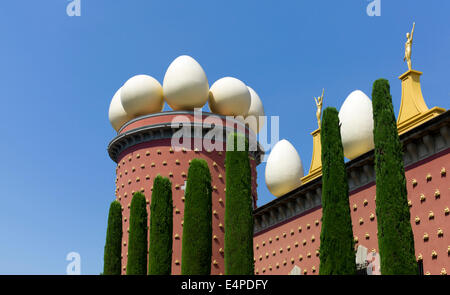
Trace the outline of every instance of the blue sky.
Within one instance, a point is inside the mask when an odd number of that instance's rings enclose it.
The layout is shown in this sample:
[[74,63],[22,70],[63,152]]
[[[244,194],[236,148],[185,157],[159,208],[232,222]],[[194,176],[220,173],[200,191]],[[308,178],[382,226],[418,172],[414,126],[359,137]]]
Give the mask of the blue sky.
[[[381,17],[369,17],[366,13],[367,0],[337,1],[254,1],[215,1],[81,0],[81,17],[69,17],[66,13],[67,0],[23,0],[0,2],[0,78],[2,110],[0,118],[0,155],[0,196],[2,203],[0,214],[0,274],[65,274],[67,263],[65,257],[71,250],[81,254],[81,270],[83,274],[99,274],[102,270],[108,207],[114,196],[114,162],[107,156],[106,146],[115,135],[107,116],[110,100],[117,89],[130,77],[137,74],[148,74],[161,81],[170,62],[181,54],[191,55],[202,65],[211,84],[223,76],[235,76],[256,90],[261,98],[268,116],[280,116],[280,139],[286,138],[297,148],[307,173],[311,157],[312,141],[310,134],[316,127],[314,96],[318,96],[325,86],[324,106],[340,107],[348,94],[358,88],[370,96],[373,81],[382,77],[390,80],[395,110],[399,109],[401,89],[398,76],[408,69],[403,60],[405,33],[411,30],[412,22],[416,22],[413,50],[413,69],[423,71],[422,90],[428,106],[449,107],[450,85],[446,70],[450,69],[450,17],[450,2],[446,0],[420,1],[382,1]],[[265,185],[263,163],[258,169],[259,206],[273,199]]]

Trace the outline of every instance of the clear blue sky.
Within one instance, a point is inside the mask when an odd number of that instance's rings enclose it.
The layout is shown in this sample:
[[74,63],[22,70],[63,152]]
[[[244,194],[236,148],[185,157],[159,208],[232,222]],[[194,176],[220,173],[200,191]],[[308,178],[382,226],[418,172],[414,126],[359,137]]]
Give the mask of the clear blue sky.
[[[102,270],[108,207],[114,196],[115,163],[107,156],[106,146],[115,134],[109,123],[107,114],[110,101],[117,88],[134,74],[148,74],[162,81],[165,71],[172,60],[182,54],[191,55],[202,65],[211,83],[224,76],[235,76],[259,92],[268,116],[280,116],[280,139],[286,138],[298,149],[307,173],[310,163],[312,144],[310,133],[316,128],[314,96],[320,95],[322,88],[326,88],[324,106],[340,107],[347,95],[355,89],[360,89],[370,96],[373,81],[382,77],[390,80],[395,110],[398,111],[401,91],[399,77],[407,68],[403,61],[405,33],[411,30],[412,22],[416,22],[413,50],[413,68],[424,72],[421,89],[429,106],[449,107],[450,85],[448,77],[450,44],[450,0],[418,1],[382,1],[381,17],[366,16],[367,0],[337,1],[255,1],[214,1],[82,0],[81,17],[69,17],[66,13],[67,0],[11,1],[0,2],[0,78],[2,110],[0,118],[0,193],[1,201],[0,222],[0,274],[65,274],[67,253],[75,251],[81,254],[81,269],[83,274],[99,274]],[[263,163],[258,169],[259,206],[273,199],[265,185]]]

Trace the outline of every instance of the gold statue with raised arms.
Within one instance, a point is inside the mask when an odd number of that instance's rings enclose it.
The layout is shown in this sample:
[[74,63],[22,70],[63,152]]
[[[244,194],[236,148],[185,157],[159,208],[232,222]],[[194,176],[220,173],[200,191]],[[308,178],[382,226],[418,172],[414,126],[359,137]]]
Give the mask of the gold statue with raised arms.
[[408,70],[412,70],[411,61],[411,53],[412,49],[413,35],[415,26],[415,22],[413,23],[413,27],[411,33],[411,35],[408,31],[406,34],[407,40],[405,44],[405,52],[404,61],[406,61],[408,66]]
[[322,94],[319,98],[314,97],[316,103],[317,109],[316,115],[318,123],[319,130],[321,127],[321,115],[323,102],[324,92],[324,88]]

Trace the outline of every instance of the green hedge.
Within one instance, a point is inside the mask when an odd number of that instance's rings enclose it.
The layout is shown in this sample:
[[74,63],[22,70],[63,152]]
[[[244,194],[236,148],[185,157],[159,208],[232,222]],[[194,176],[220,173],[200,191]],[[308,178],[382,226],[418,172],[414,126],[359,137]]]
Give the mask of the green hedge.
[[106,241],[104,249],[104,266],[103,275],[121,275],[121,254],[122,232],[122,217],[121,204],[117,201],[113,201],[110,206],[108,220],[108,224],[106,237]]
[[322,223],[320,241],[320,263],[319,274],[324,275],[347,275],[356,273],[356,268],[354,242],[352,227],[352,222],[350,212],[348,184],[339,124],[338,111],[334,108],[329,107],[324,110],[321,129],[322,163]]
[[154,181],[150,211],[150,231],[149,254],[149,262],[148,275],[171,275],[172,253],[173,216],[172,185],[169,179],[158,175]]
[[[251,168],[248,153],[248,141],[240,134],[231,134],[228,140],[234,140],[234,149],[226,151],[226,189],[225,212],[225,274],[230,275],[254,275],[253,248],[253,217],[251,172]],[[236,148],[239,140],[245,140],[245,150],[240,151]]]
[[127,275],[147,275],[147,270],[148,231],[147,218],[146,201],[145,197],[142,193],[138,192],[133,195],[131,203],[130,214],[130,220],[128,250]]
[[374,82],[372,95],[374,128],[376,183],[376,211],[378,226],[378,237],[381,265],[381,273],[385,275],[392,274],[418,274],[418,266],[415,258],[414,241],[410,220],[410,214],[407,202],[407,193],[403,159],[402,146],[399,137],[393,108],[389,82],[383,78]]
[[182,244],[182,258],[181,273],[184,275],[209,275],[211,270],[212,238],[212,198],[211,177],[209,169],[205,160],[201,159],[193,159],[188,170],[188,175],[185,193],[185,205]]

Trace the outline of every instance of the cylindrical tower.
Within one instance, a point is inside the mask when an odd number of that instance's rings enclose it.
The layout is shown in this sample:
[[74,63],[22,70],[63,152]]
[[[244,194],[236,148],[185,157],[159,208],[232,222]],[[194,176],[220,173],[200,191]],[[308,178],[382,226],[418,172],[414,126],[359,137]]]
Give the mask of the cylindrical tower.
[[[255,135],[239,121],[214,114],[186,111],[173,111],[153,114],[137,118],[125,124],[108,146],[108,152],[112,160],[117,163],[116,174],[116,199],[122,204],[123,220],[122,265],[122,274],[126,274],[130,206],[133,193],[139,191],[143,192],[147,199],[149,215],[153,180],[159,174],[170,179],[172,183],[173,201],[173,241],[172,274],[181,274],[181,244],[183,228],[184,204],[184,190],[190,161],[194,158],[201,158],[207,161],[211,174],[213,191],[212,196],[213,213],[212,228],[213,229],[211,274],[224,274],[224,243],[225,189],[225,153],[227,133],[238,130],[249,136]],[[256,167],[260,162],[263,151],[258,145],[256,151],[249,151],[252,173],[252,191],[254,207],[256,207],[257,196]]]

